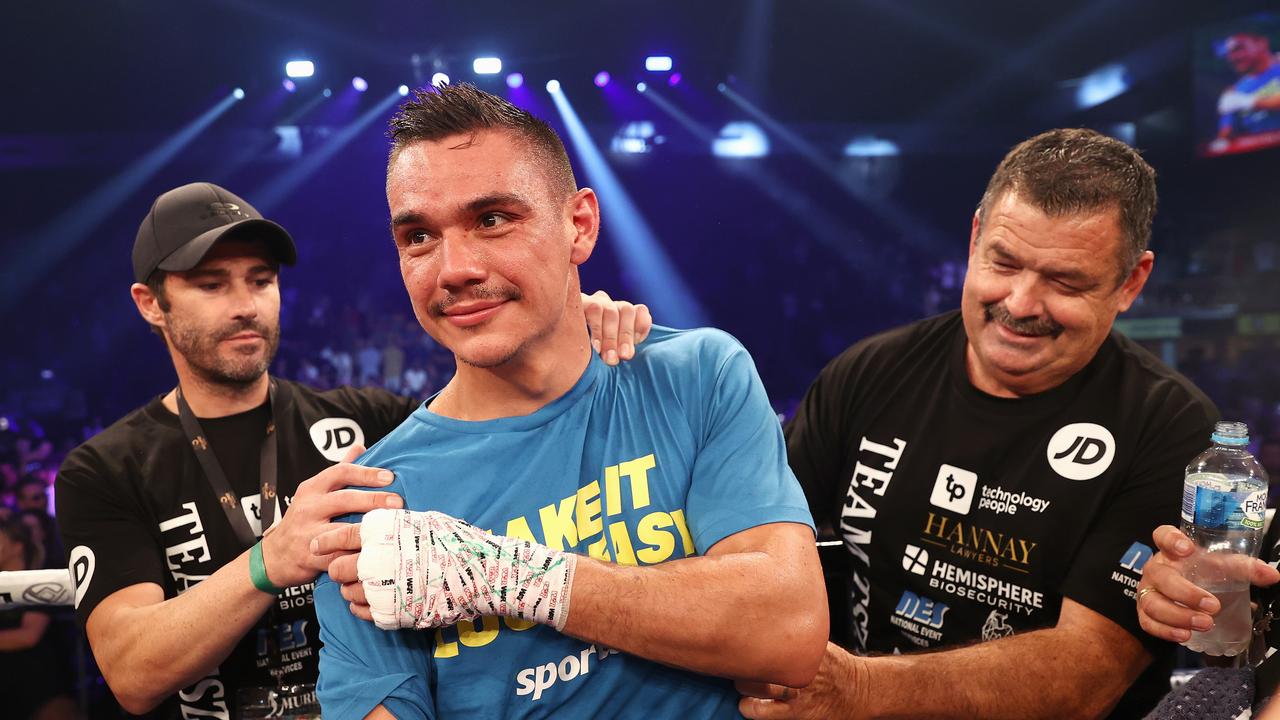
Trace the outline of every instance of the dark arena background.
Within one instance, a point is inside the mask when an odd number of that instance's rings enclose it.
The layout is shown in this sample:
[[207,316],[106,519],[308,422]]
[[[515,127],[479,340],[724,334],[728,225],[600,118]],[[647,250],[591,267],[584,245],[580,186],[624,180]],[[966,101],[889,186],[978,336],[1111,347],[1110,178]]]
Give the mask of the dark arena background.
[[[25,477],[50,483],[66,451],[176,382],[169,356],[130,302],[130,247],[153,198],[173,186],[202,179],[227,187],[291,231],[300,263],[281,272],[283,342],[272,373],[321,387],[373,384],[425,396],[447,382],[454,361],[416,326],[400,279],[384,195],[387,120],[409,89],[444,82],[472,82],[546,118],[564,138],[579,181],[600,193],[604,222],[597,251],[583,271],[583,287],[649,305],[661,325],[718,325],[751,351],[777,413],[788,415],[821,367],[849,344],[874,332],[958,307],[972,214],[993,169],[1012,144],[1051,127],[1090,127],[1129,142],[1157,169],[1160,200],[1152,239],[1156,268],[1141,298],[1116,326],[1195,381],[1229,418],[1249,423],[1254,449],[1280,478],[1280,124],[1218,140],[1218,95],[1236,78],[1220,45],[1241,29],[1268,35],[1280,51],[1280,7],[1264,1],[1122,0],[957,3],[946,0],[832,0],[469,2],[367,0],[363,2],[54,0],[6,6],[0,48],[5,81],[0,88],[0,328],[0,500],[12,507]],[[64,618],[79,701],[93,717],[117,714],[69,619]]]

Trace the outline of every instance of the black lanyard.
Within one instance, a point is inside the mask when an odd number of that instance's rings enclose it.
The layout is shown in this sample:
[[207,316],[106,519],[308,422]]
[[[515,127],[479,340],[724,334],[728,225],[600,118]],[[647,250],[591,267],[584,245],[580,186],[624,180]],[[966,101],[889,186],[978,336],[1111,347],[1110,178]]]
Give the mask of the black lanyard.
[[[226,477],[197,420],[185,399],[179,385],[176,391],[180,422],[209,482],[235,533],[245,549],[257,543],[257,536],[249,525],[235,493],[231,490]],[[277,437],[274,420],[276,416],[276,383],[271,379],[269,386],[269,399],[271,413],[260,455],[260,512],[264,529],[275,518],[277,501],[276,487],[277,471]]]

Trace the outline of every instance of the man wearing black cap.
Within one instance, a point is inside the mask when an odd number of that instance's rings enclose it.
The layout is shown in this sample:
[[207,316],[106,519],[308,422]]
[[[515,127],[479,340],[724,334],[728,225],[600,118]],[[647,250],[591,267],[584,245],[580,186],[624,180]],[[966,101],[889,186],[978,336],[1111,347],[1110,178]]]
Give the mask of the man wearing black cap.
[[[60,470],[56,486],[60,525],[76,587],[75,606],[104,677],[126,710],[166,717],[237,717],[251,710],[306,706],[317,674],[318,630],[311,598],[312,581],[330,558],[312,556],[308,543],[336,516],[401,505],[399,496],[340,489],[352,485],[380,487],[391,481],[391,472],[347,464],[358,452],[398,425],[419,403],[376,389],[343,388],[323,393],[266,374],[279,340],[278,265],[295,263],[296,251],[290,235],[234,194],[209,183],[193,183],[160,195],[140,227],[133,251],[135,281],[130,290],[139,313],[165,341],[178,377],[177,388],[137,409],[71,453]],[[634,308],[621,303],[627,339]],[[605,324],[617,321],[617,307],[604,308]]]
[[209,183],[195,183],[161,194],[140,227],[133,250],[135,281],[130,290],[139,314],[164,338],[178,377],[178,387],[133,412],[69,454],[57,478],[59,519],[76,586],[75,605],[103,674],[125,709],[138,714],[158,709],[161,716],[230,718],[255,697],[255,689],[314,683],[318,642],[311,602],[311,581],[322,566],[307,556],[309,537],[336,515],[386,506],[388,494],[335,491],[347,485],[380,486],[380,470],[332,463],[355,456],[351,450],[378,439],[411,412],[416,402],[376,389],[342,389],[321,393],[266,374],[279,340],[277,266],[294,263],[297,253],[289,234],[232,193]]

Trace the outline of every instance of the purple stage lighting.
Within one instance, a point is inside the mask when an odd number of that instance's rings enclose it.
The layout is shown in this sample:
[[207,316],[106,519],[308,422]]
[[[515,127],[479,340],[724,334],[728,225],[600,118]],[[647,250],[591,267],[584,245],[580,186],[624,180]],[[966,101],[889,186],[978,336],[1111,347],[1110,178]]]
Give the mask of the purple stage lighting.
[[681,74],[679,72],[675,72],[670,75],[668,79],[668,84],[673,87],[677,85],[681,82],[682,78]]
[[357,76],[352,79],[352,87],[358,92],[364,93],[368,88],[368,84],[366,80],[359,76]]
[[599,71],[594,78],[594,84],[598,87],[603,88],[610,82],[611,76],[607,71]]
[[507,86],[512,89],[520,88],[524,82],[524,76],[520,73],[516,72],[508,75],[507,74],[506,81]]
[[286,91],[291,93],[296,91],[297,87],[293,80],[287,78],[282,81],[282,86]]

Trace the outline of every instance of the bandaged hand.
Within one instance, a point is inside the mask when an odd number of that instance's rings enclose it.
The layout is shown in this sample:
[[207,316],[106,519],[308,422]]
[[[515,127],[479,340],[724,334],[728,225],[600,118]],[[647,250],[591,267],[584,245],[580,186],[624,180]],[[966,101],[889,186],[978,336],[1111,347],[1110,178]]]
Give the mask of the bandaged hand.
[[491,534],[443,513],[377,509],[366,514],[360,526],[362,548],[356,567],[375,625],[384,630],[405,628],[424,629],[440,627],[483,616],[507,616],[563,628],[568,615],[576,556],[525,540]]

